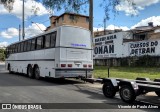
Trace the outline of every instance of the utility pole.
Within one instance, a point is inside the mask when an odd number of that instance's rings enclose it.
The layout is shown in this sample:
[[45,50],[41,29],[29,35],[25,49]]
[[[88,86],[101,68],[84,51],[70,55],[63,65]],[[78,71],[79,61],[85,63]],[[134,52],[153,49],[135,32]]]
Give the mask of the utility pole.
[[19,25],[19,42],[21,39],[21,25]]
[[104,35],[106,35],[106,18],[104,18]]
[[24,0],[21,2],[23,2],[22,5],[22,33],[23,41],[25,37],[25,33],[24,22]]
[[92,38],[93,36],[93,0],[89,0],[89,29],[91,32]]

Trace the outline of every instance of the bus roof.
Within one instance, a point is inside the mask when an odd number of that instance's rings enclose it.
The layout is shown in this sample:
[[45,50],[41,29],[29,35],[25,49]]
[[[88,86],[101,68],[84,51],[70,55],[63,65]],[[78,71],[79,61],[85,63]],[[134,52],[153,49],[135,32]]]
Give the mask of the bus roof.
[[51,33],[57,30],[58,28],[63,27],[73,27],[82,29],[90,31],[91,30],[89,30],[85,28],[76,26],[67,25],[63,25],[58,27],[57,27],[45,32],[34,36],[20,41],[12,43],[6,47],[16,44],[17,43],[18,43],[28,40],[35,38],[39,36],[45,35],[46,34]]

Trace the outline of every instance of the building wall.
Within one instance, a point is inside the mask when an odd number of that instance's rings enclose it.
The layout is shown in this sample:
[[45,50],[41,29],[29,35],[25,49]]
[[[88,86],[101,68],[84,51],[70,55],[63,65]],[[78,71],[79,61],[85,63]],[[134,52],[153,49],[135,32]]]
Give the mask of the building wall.
[[63,20],[61,16],[58,20],[60,20],[55,24],[58,26],[65,25],[69,25],[82,27],[88,29],[89,29],[89,20],[87,23],[86,18],[88,17],[74,16],[76,18],[73,20],[70,19],[70,15],[69,14],[65,14],[67,15],[64,15],[64,19]]
[[121,32],[123,30],[119,29],[114,29],[116,30],[107,30],[103,31],[105,30],[101,31],[95,31],[94,33],[94,37],[102,36],[105,35],[112,34],[117,32]]
[[[74,20],[70,19],[70,14],[65,14],[59,17],[55,16],[50,17],[50,20],[51,26],[45,30],[49,30],[59,26],[66,25],[77,26],[82,27],[88,29],[89,29],[89,17],[82,16],[74,15],[74,19],[72,19]],[[73,15],[72,13],[71,15]],[[88,22],[87,20],[88,18]]]
[[160,32],[156,33],[152,33],[148,34],[148,39],[160,39]]

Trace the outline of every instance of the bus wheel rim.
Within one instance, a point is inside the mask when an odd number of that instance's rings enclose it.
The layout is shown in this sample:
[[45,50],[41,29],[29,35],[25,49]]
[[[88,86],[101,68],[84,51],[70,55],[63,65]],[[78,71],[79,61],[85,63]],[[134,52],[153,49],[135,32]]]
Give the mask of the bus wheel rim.
[[122,95],[125,100],[126,100],[130,99],[131,95],[130,91],[128,89],[124,89],[122,92]]

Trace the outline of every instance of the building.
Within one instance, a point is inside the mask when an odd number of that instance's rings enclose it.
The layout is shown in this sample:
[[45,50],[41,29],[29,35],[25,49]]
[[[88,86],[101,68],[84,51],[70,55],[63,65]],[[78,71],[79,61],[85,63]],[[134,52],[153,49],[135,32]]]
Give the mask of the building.
[[137,28],[127,31],[123,32],[125,31],[100,36],[93,38],[94,50],[94,64],[97,65],[117,66],[160,66],[160,50],[159,52],[160,44],[160,26],[153,26],[153,23],[149,23],[149,25],[147,26],[135,27]]
[[98,31],[98,30],[94,32],[94,37],[96,37],[110,34],[118,32],[121,32],[123,30],[121,29],[116,29],[114,30],[107,30],[103,31],[105,30],[101,31]]
[[143,26],[137,27],[134,29],[130,31],[133,32],[133,39],[138,40],[145,40],[156,39],[160,39],[160,26],[153,26],[153,22],[148,23],[148,26]]
[[82,27],[88,29],[89,29],[89,16],[79,14],[73,13],[63,13],[62,15],[58,16],[51,16],[50,19],[50,24],[52,24],[48,27],[47,27],[45,31],[47,31],[56,27],[64,25],[69,25]]

